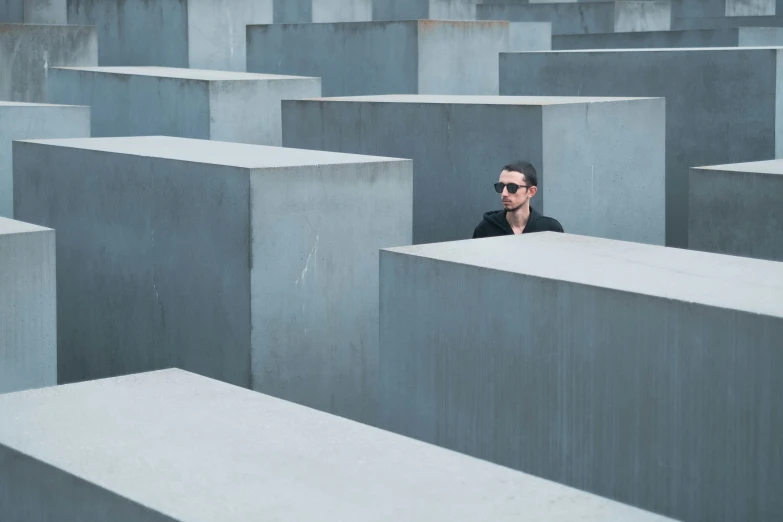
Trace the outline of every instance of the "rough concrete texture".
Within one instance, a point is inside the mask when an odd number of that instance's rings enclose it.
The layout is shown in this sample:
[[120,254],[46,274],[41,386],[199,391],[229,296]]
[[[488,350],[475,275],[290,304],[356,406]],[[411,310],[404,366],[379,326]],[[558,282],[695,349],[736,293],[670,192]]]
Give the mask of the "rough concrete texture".
[[68,22],[97,26],[100,42],[100,65],[106,66],[127,65],[183,67],[244,71],[246,60],[245,25],[255,23],[273,23],[273,0],[180,0],[138,1],[68,0]]
[[776,14],[776,0],[672,0],[672,18],[695,18],[767,16]]
[[776,46],[783,45],[783,28],[769,27],[744,27],[695,30],[592,34],[584,35],[557,35],[552,38],[552,49],[559,50],[592,49],[660,48],[744,47],[765,46]]
[[669,30],[671,25],[671,6],[670,2],[648,1],[618,1],[614,2],[557,3],[529,4],[485,3],[476,6],[476,18],[480,20],[505,20],[521,22],[552,22],[552,35],[567,34],[579,34],[644,31],[662,31]]
[[689,205],[689,248],[699,250],[779,261],[783,261],[783,159],[750,163],[694,168],[690,172]]
[[783,433],[782,381],[783,363],[783,263],[779,263],[555,233],[536,234],[427,245],[380,252],[381,427],[584,490],[685,521],[737,522],[783,520],[783,453],[779,452]]
[[63,106],[0,101],[0,217],[13,218],[13,184],[12,161],[12,141],[35,138],[73,138],[90,136],[90,107]]
[[783,152],[783,134],[779,130],[783,118],[777,116],[783,108],[778,80],[782,50],[774,48],[713,48],[698,49],[613,50],[524,53],[501,53],[500,60],[501,94],[510,95],[659,96],[666,97],[666,165],[667,245],[686,248],[688,215],[688,171],[691,167],[714,164],[772,159]]
[[9,520],[69,522],[110,519],[117,522],[245,522],[251,520],[303,521],[307,520],[447,522],[486,520],[505,522],[667,522],[665,518],[551,482],[357,423],[179,370],[167,370],[0,396],[0,418],[14,418],[13,423],[0,423],[0,519]]
[[67,17],[66,0],[4,0],[0,5],[0,23],[56,24],[64,25],[67,24]]
[[531,161],[540,173],[539,192],[534,199],[534,207],[559,220],[567,231],[653,243],[664,243],[665,169],[664,159],[665,101],[661,99],[640,99],[398,95],[291,101],[283,101],[283,144],[290,147],[410,158],[414,161],[413,238],[415,244],[469,238],[486,211],[502,208],[493,187],[504,165],[519,158]]
[[[55,234],[53,230],[0,217],[0,326],[0,394],[16,391],[55,385],[57,380],[55,257]],[[0,419],[14,419],[14,417],[0,414]],[[3,421],[1,425],[9,425],[14,423]],[[10,519],[0,516],[1,520],[15,520]]]
[[672,30],[710,29],[719,28],[742,27],[783,27],[783,16],[759,16],[737,17],[722,17],[686,18],[672,18]]
[[94,68],[57,68],[49,70],[49,97],[54,102],[84,104],[92,107],[92,129],[94,137],[153,135],[162,135],[281,146],[281,112],[280,103],[282,99],[321,96],[320,79],[234,72],[153,67],[98,67]]
[[[409,21],[314,24],[280,24],[248,27],[247,71],[322,77],[323,96],[342,96],[376,94],[498,94],[497,57],[501,51],[519,47],[521,27],[511,28],[509,22],[431,21],[414,20]],[[540,35],[540,26],[533,28]]]
[[0,24],[0,100],[27,102],[47,102],[46,81],[49,66],[97,66],[98,54],[96,31],[94,27],[54,25],[7,24]]
[[425,19],[440,20],[476,20],[476,0],[373,0],[373,20],[379,21],[398,20],[421,20]]
[[18,218],[58,230],[59,381],[63,383],[175,366],[356,419],[371,421],[377,410],[378,249],[411,243],[412,171],[411,161],[211,141],[156,137],[15,142],[14,147],[14,204]]
[[274,23],[323,23],[357,21],[371,21],[373,12],[373,0],[274,0]]

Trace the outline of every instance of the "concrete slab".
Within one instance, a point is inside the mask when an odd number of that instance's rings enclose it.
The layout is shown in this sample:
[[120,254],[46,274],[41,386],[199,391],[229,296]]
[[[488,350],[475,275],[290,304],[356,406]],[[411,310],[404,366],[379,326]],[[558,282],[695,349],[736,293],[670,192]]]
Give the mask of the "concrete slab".
[[326,24],[284,24],[248,26],[247,71],[322,77],[323,96],[340,96],[378,94],[497,94],[497,56],[502,51],[518,47],[520,27],[512,29],[508,22],[434,21],[413,20],[409,21],[338,23]]
[[783,159],[748,163],[694,168],[690,170],[689,203],[689,248],[699,250],[779,261],[783,261],[783,170]]
[[492,238],[386,250],[381,252],[380,326],[382,410],[380,427],[685,521],[777,520],[783,516],[783,454],[779,451],[783,433],[783,381],[779,377],[783,369],[783,263],[547,232],[523,236]]
[[445,522],[463,522],[487,519],[499,522],[665,522],[669,519],[534,477],[354,422],[178,370],[168,370],[0,396],[0,418],[14,418],[14,422],[0,424],[0,518],[25,522],[103,520],[107,512],[115,522],[240,522],[273,518],[281,522],[311,520]]
[[739,28],[729,28],[694,30],[591,34],[585,35],[558,35],[552,38],[552,49],[559,50],[592,49],[660,48],[743,47],[768,46],[778,46],[783,45],[783,28],[773,27],[741,27]]
[[236,72],[155,67],[96,67],[92,68],[54,68],[49,71],[49,98],[59,103],[76,103],[92,106],[92,128],[94,137],[161,135],[281,146],[281,126],[280,103],[282,99],[321,96],[320,79]]
[[12,161],[12,141],[35,138],[70,138],[90,136],[90,107],[36,104],[0,101],[0,217],[13,218],[13,184]]
[[441,20],[476,20],[476,5],[479,0],[373,0],[373,20],[379,21],[398,20],[420,20],[424,19]]
[[46,79],[49,66],[93,66],[98,64],[97,36],[95,28],[82,26],[14,24],[0,24],[0,100],[27,102],[47,102]]
[[500,201],[492,186],[505,165],[517,159],[529,159],[539,172],[539,194],[533,198],[533,207],[559,220],[567,231],[653,243],[664,243],[664,208],[665,166],[664,161],[665,101],[661,99],[393,95],[290,101],[283,102],[283,138],[284,146],[409,158],[414,159],[413,232],[414,244],[470,238],[484,212],[500,208]]
[[67,15],[66,0],[4,0],[0,5],[0,23],[56,24],[61,25],[67,24]]
[[782,109],[777,71],[781,70],[781,48],[703,48],[699,49],[676,49],[561,51],[533,53],[503,53],[500,58],[501,94],[510,95],[664,96],[667,104],[666,145],[667,181],[666,185],[667,217],[666,234],[668,246],[686,247],[688,215],[688,168],[702,165],[770,159],[783,152],[783,134],[780,130],[783,118],[776,116]]
[[153,2],[89,0],[68,0],[68,21],[73,24],[96,25],[100,40],[99,57],[101,66],[160,66],[244,71],[246,61],[245,24],[273,23],[273,0],[161,0]]
[[581,2],[548,3],[536,4],[483,3],[476,6],[476,19],[481,20],[506,20],[518,22],[552,22],[552,35],[569,34],[583,34],[617,32],[652,31],[670,30],[671,26],[671,5],[669,1],[643,1]]
[[[0,325],[0,394],[28,389],[55,385],[57,380],[55,257],[55,234],[53,230],[0,217]],[[1,419],[14,418],[0,414]],[[3,425],[14,424],[2,421]]]
[[274,0],[274,23],[323,23],[357,21],[371,21],[373,12],[373,0]]
[[[783,27],[783,16],[753,16],[731,17],[720,16],[720,17],[686,18],[672,18],[672,30],[704,29],[737,27]],[[783,15],[783,10],[779,12]]]
[[355,419],[372,420],[377,410],[377,268],[379,248],[411,243],[412,170],[411,161],[169,137],[138,137],[16,142],[14,146],[14,187],[16,216],[57,230],[58,256],[59,382],[64,383],[175,366]]
[[700,0],[671,0],[673,18],[696,18],[770,16],[776,14],[776,0],[712,0],[708,1]]

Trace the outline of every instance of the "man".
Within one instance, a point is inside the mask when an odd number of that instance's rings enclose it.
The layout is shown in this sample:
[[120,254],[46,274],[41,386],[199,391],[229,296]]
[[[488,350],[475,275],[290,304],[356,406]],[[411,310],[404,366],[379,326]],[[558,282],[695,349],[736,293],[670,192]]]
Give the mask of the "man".
[[537,192],[537,174],[535,169],[529,162],[519,161],[503,167],[498,183],[494,185],[496,190],[501,196],[503,210],[486,212],[482,221],[474,230],[473,239],[478,238],[548,231],[564,232],[563,228],[557,220],[542,215],[530,206],[530,202]]

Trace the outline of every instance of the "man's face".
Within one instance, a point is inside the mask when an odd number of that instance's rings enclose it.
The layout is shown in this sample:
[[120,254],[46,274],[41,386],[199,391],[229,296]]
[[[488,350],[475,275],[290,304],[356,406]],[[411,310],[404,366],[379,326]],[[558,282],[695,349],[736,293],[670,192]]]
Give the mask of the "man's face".
[[514,211],[522,207],[528,201],[532,198],[536,191],[536,187],[527,187],[527,183],[524,175],[518,172],[506,171],[505,170],[500,173],[499,182],[506,184],[517,184],[519,187],[515,194],[510,194],[506,186],[501,195],[501,200],[503,207],[506,211]]

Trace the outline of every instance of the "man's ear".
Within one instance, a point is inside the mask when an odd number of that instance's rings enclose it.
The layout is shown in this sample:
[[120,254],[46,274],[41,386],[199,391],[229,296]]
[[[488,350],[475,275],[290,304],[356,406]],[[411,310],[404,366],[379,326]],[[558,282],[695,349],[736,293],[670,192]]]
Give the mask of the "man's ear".
[[533,186],[528,189],[531,198],[532,197],[537,193],[537,186]]

